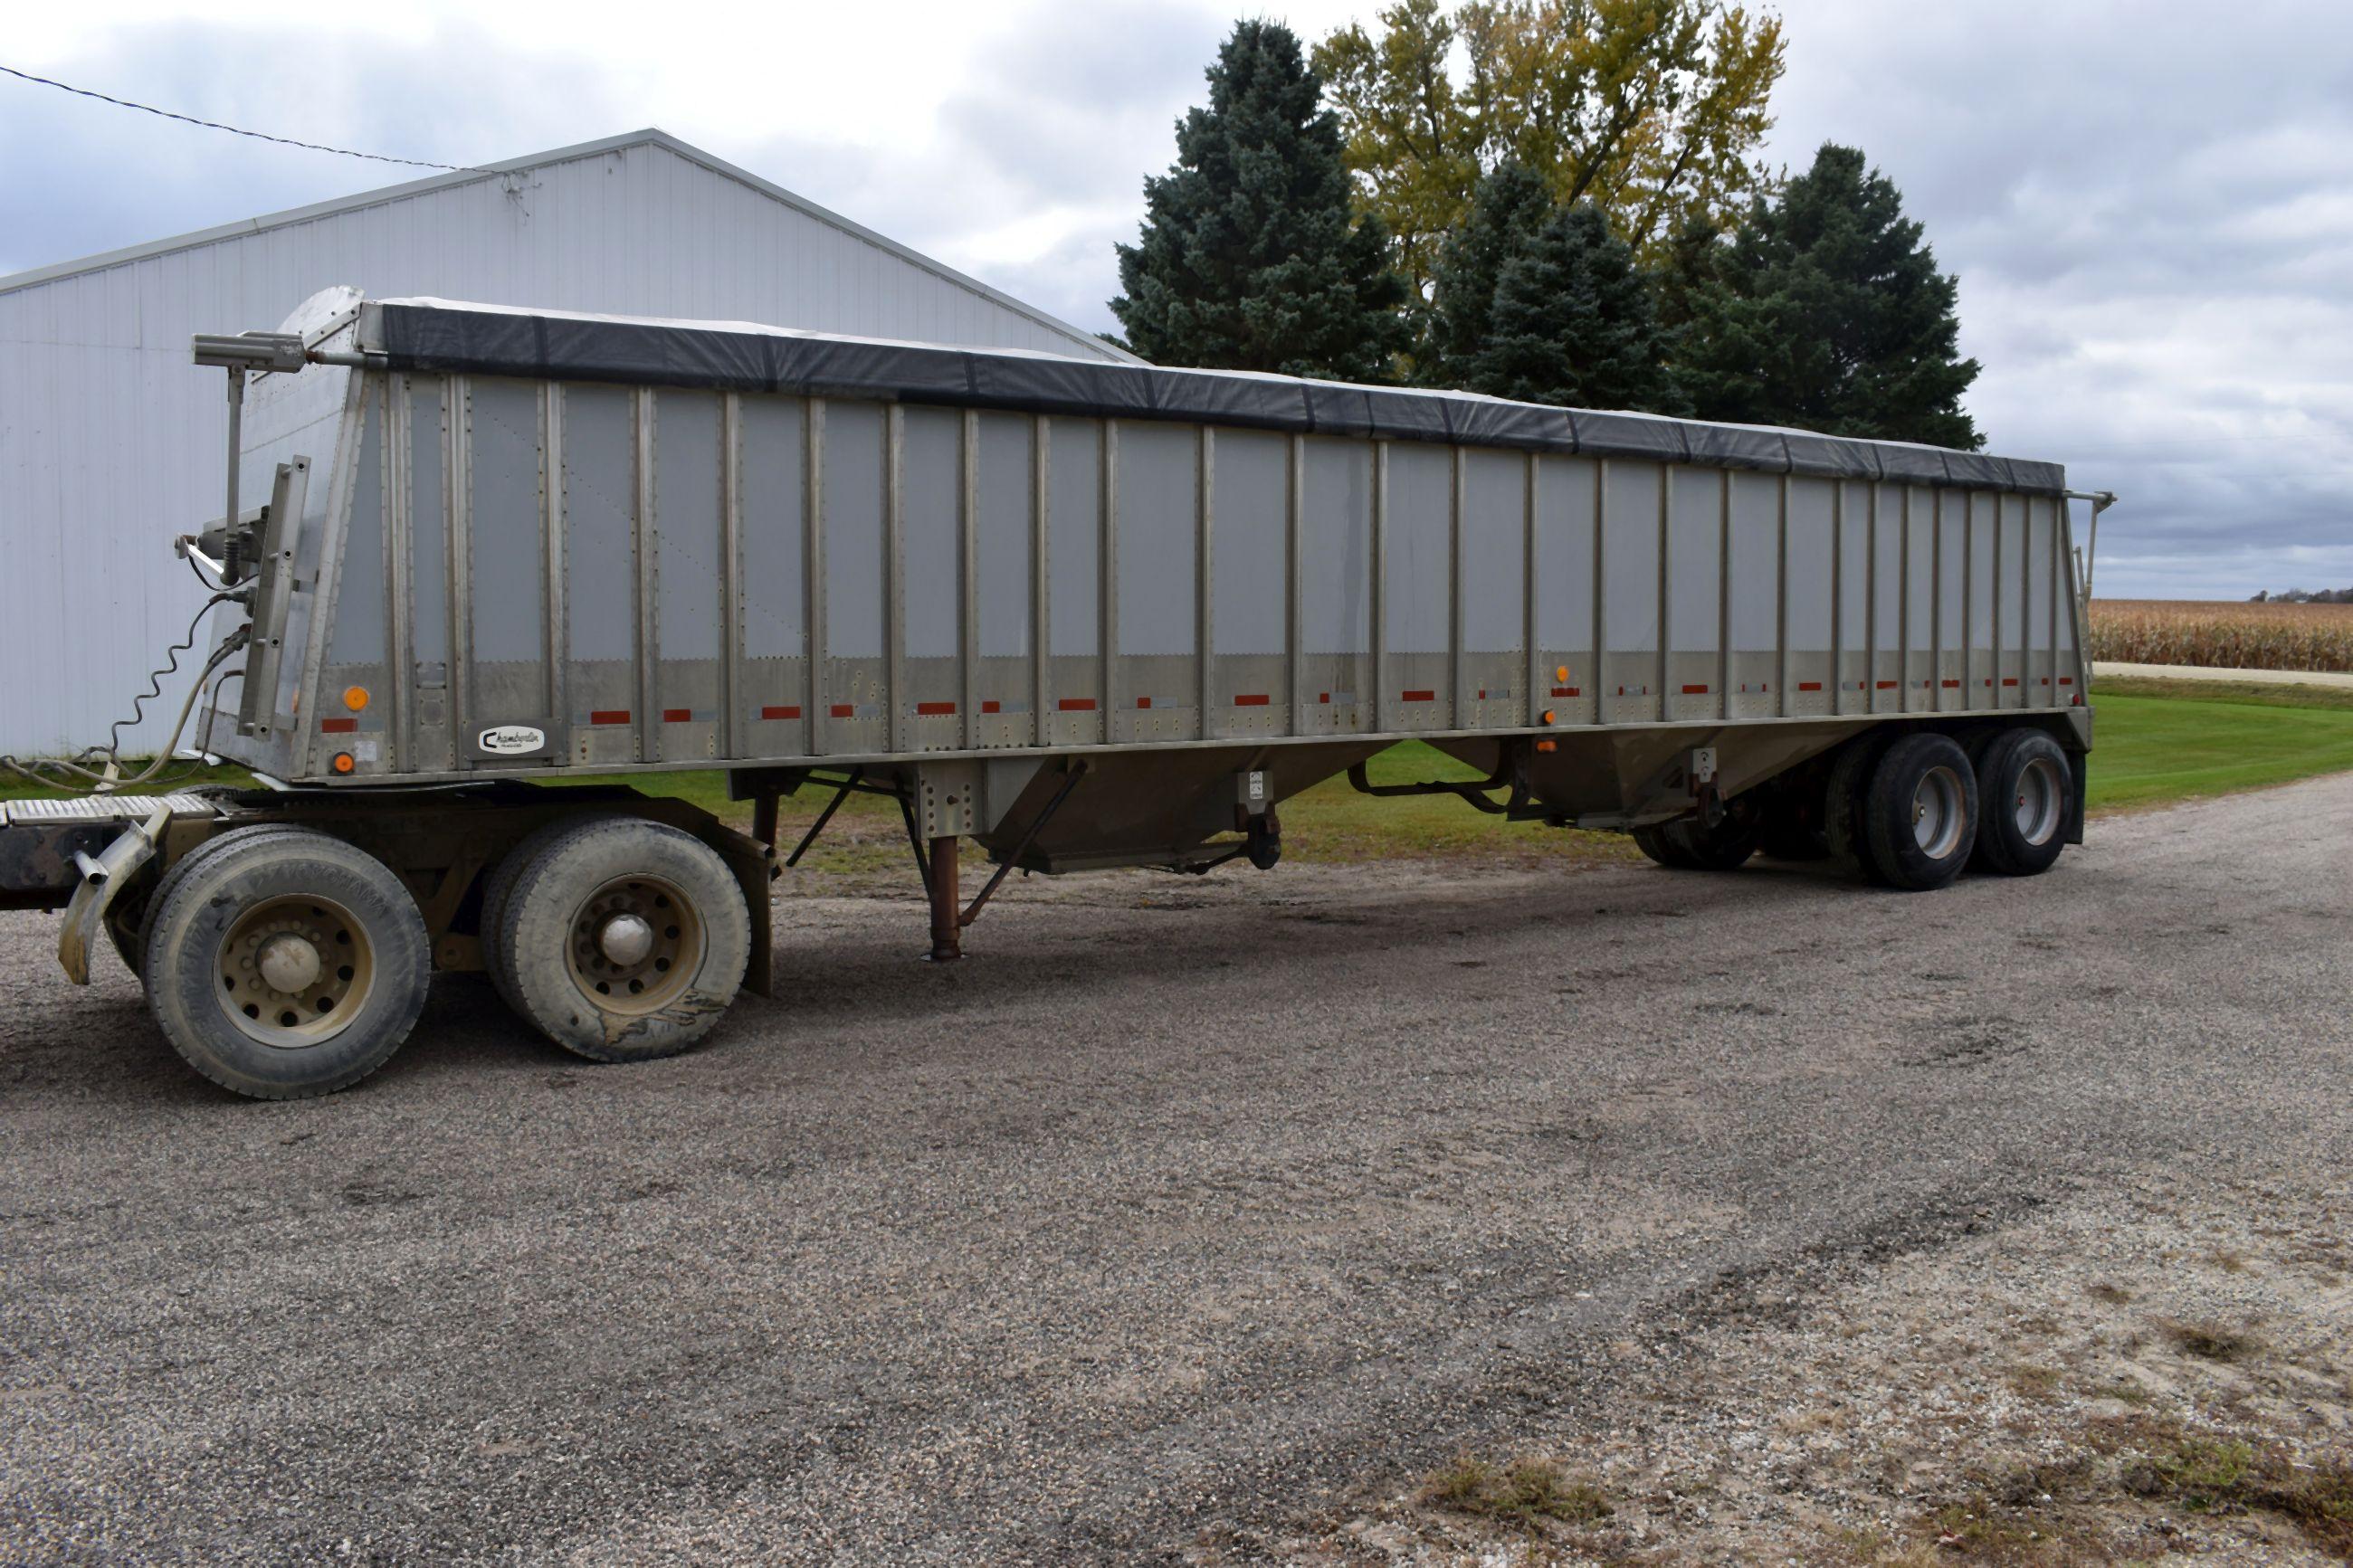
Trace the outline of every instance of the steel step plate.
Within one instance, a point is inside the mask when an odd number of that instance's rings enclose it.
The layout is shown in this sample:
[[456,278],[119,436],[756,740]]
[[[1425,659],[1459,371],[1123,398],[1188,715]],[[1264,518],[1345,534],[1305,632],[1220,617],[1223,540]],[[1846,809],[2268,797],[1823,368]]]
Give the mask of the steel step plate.
[[189,793],[165,795],[103,795],[59,799],[0,801],[0,826],[50,826],[67,823],[143,821],[159,809],[168,809],[173,816],[210,816],[217,815],[218,807],[208,798]]

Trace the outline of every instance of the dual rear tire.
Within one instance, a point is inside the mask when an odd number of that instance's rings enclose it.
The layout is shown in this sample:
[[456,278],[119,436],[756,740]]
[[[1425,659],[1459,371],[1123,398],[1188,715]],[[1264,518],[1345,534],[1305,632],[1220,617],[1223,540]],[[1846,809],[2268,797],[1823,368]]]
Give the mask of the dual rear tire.
[[[115,929],[119,945],[137,931],[136,963],[154,1018],[173,1047],[204,1077],[248,1098],[287,1100],[326,1094],[358,1083],[391,1058],[420,1016],[431,978],[432,946],[422,914],[401,878],[365,849],[311,828],[276,823],[233,830],[206,842],[171,866],[146,902],[142,920]],[[560,1046],[595,1061],[642,1061],[678,1053],[707,1036],[739,988],[750,958],[751,924],[741,885],[718,854],[685,830],[638,818],[609,816],[558,821],[524,838],[494,870],[485,889],[482,948],[495,984],[517,1013]]]
[[[1714,828],[1688,817],[1634,830],[1635,841],[1651,859],[1670,868],[1730,869],[1760,850],[1782,858],[1813,858],[1823,853],[1853,865],[1873,883],[1911,892],[1945,887],[1969,867],[2005,875],[2032,875],[2049,868],[2063,847],[2073,799],[2073,762],[2057,742],[2042,731],[2021,726],[1995,731],[1972,750],[1952,737],[1933,731],[1865,734],[1835,754],[1820,788],[1819,814],[1791,814],[1795,791],[1754,805],[1770,785],[1735,798]],[[1786,847],[1802,850],[1798,856],[1777,853]]]
[[751,925],[743,893],[731,869],[707,845],[681,829],[636,818],[612,816],[551,825],[516,847],[486,886],[482,931],[485,963],[501,995],[527,1022],[568,1051],[601,1062],[646,1061],[684,1051],[710,1032],[740,987],[750,958]]
[[232,831],[203,845],[171,868],[148,904],[141,973],[155,1021],[178,1053],[204,1077],[243,1096],[271,1100],[304,1099],[351,1087],[380,1068],[405,1040],[422,1009],[430,979],[431,952],[424,922],[406,888],[381,861],[351,845],[314,830],[278,826]]

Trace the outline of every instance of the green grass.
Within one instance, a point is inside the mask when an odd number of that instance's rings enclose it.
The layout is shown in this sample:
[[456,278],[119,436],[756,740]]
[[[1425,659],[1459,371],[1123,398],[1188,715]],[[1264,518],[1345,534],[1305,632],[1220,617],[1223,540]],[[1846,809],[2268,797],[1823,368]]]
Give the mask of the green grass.
[[[2353,767],[2353,689],[2135,679],[2101,681],[2095,690],[2097,745],[2091,758],[2086,795],[2093,812],[2135,809],[2282,784]],[[1337,776],[1282,803],[1286,858],[1324,863],[1398,857],[1529,862],[1632,857],[1632,847],[1622,836],[1548,829],[1482,814],[1451,796],[1367,799]],[[878,796],[852,795],[802,864],[817,873],[898,875],[909,855],[897,805]],[[749,822],[749,805],[729,801],[723,773],[695,772],[565,779],[564,784],[628,783],[649,794],[686,799],[740,826]],[[1377,755],[1367,768],[1376,784],[1476,778],[1478,773],[1422,742],[1409,741]],[[822,809],[831,792],[811,784],[782,804],[779,836],[788,847]],[[0,776],[0,798],[58,795]],[[250,783],[237,769],[206,770],[189,783]]]
[[2092,692],[2097,718],[2087,780],[2087,802],[2091,811],[2138,808],[2268,786],[2353,768],[2353,690],[2316,687],[2262,686],[2187,681],[2102,680]]

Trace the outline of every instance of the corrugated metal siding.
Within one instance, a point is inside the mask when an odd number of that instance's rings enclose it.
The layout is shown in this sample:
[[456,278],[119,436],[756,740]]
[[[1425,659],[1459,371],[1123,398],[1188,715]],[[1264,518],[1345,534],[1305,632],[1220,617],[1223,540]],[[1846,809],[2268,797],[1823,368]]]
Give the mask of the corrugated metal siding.
[[[655,142],[643,142],[176,249],[0,293],[0,562],[7,592],[0,619],[0,751],[21,752],[100,742],[192,615],[202,595],[168,542],[220,511],[226,416],[222,374],[189,363],[190,334],[272,327],[317,289],[350,283],[372,296],[427,295],[578,310],[757,321],[873,336],[1077,353],[1107,352]],[[132,735],[156,744],[164,725],[152,722]],[[175,705],[185,683],[166,681],[167,704]]]

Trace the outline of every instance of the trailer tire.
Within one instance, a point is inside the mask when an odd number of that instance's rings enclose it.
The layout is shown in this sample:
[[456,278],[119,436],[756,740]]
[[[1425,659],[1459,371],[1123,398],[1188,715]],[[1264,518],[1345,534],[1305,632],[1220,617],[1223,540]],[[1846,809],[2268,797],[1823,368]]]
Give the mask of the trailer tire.
[[128,895],[118,895],[116,903],[110,907],[103,923],[110,943],[134,979],[143,979],[146,914],[154,905],[151,888],[136,900],[130,910],[122,909],[122,900]]
[[484,968],[498,995],[519,1016],[526,1012],[516,985],[509,938],[512,929],[507,914],[513,888],[520,876],[549,842],[586,820],[607,820],[621,814],[611,812],[598,812],[547,822],[521,838],[489,869],[477,925]]
[[424,1005],[431,972],[431,946],[417,906],[397,877],[370,854],[324,834],[283,824],[223,834],[182,859],[158,889],[148,918],[142,970],[151,1010],[174,1047],[202,1075],[236,1093],[266,1100],[308,1098],[351,1087],[379,1068],[405,1041]]
[[1868,791],[1876,768],[1893,739],[1883,731],[1871,731],[1848,742],[1832,762],[1825,786],[1822,835],[1827,857],[1855,868],[1866,881],[1877,884],[1884,880],[1866,848],[1862,825]]
[[1895,741],[1885,749],[1873,768],[1863,798],[1861,826],[1867,859],[1884,884],[1906,891],[1928,890],[1948,885],[1967,867],[1975,846],[1979,811],[1978,786],[1965,750],[1950,737],[1936,732],[1915,732]]
[[1679,848],[1687,866],[1698,869],[1724,872],[1738,869],[1757,852],[1761,826],[1761,801],[1753,792],[1734,798],[1725,805],[1724,812],[1714,827],[1704,826],[1696,816],[1677,819],[1662,826],[1661,832],[1668,843]]
[[1669,834],[1670,823],[1661,823],[1632,828],[1630,835],[1637,847],[1650,859],[1663,868],[1671,869],[1697,869],[1697,863],[1682,842]]
[[522,865],[504,900],[500,942],[522,1015],[550,1039],[580,1056],[601,1062],[645,1061],[681,1053],[710,1033],[741,985],[750,958],[750,919],[737,879],[715,852],[691,834],[666,825],[624,816],[563,824]]
[[1989,870],[2010,876],[2037,875],[2052,867],[2063,848],[2073,798],[2073,770],[2067,754],[2055,740],[2040,730],[2021,726],[2001,732],[1986,746],[1978,761],[1977,785],[1980,801],[1976,860]]
[[193,862],[224,846],[264,836],[303,831],[290,823],[267,822],[234,828],[205,840],[158,875],[142,874],[147,886],[120,893],[109,910],[105,923],[110,940],[119,956],[134,977],[144,983],[146,947],[153,916],[182,870]]

